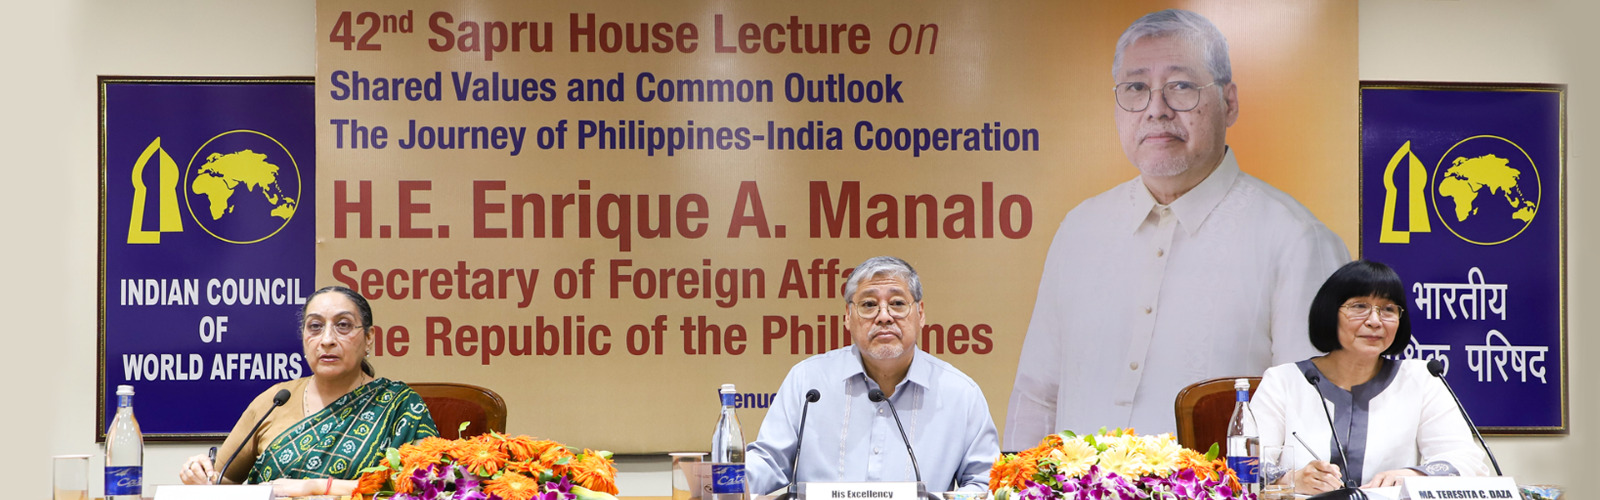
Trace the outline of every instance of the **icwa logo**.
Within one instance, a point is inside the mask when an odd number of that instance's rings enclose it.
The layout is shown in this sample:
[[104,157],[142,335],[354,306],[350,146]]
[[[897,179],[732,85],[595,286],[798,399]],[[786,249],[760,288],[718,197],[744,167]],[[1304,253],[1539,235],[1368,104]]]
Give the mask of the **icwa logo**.
[[[302,176],[292,153],[273,137],[253,130],[232,130],[213,137],[195,151],[182,171],[162,146],[160,137],[154,138],[135,162],[130,176],[134,191],[127,244],[159,244],[162,233],[183,232],[185,214],[202,230],[220,240],[237,244],[251,244],[271,238],[292,220],[301,198]],[[146,185],[144,171],[152,166],[160,170],[153,195],[157,197],[156,230],[146,230],[147,209],[153,189]]]
[[[1379,242],[1409,244],[1412,233],[1432,233],[1430,210],[1448,231],[1465,241],[1479,245],[1497,245],[1510,241],[1526,230],[1537,214],[1542,193],[1542,184],[1537,167],[1525,150],[1508,139],[1491,135],[1479,135],[1460,140],[1446,151],[1431,172],[1412,150],[1410,141],[1405,142],[1389,160],[1383,178],[1385,197]],[[1406,226],[1401,230],[1395,219],[1400,192],[1396,178],[1403,180],[1406,187]]]

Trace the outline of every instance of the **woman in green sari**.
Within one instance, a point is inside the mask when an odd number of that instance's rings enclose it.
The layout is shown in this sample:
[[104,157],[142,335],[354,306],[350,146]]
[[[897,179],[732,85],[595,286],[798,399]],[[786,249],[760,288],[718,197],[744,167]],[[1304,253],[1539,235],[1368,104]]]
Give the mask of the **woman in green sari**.
[[[311,376],[275,384],[256,398],[246,409],[216,455],[224,460],[240,449],[238,457],[222,475],[224,483],[272,483],[278,496],[347,495],[355,488],[360,469],[378,464],[387,449],[439,434],[422,398],[403,383],[377,377],[365,358],[372,345],[372,312],[366,300],[352,290],[338,286],[319,289],[309,297],[302,312],[301,335]],[[216,477],[216,466],[205,454],[188,459],[179,475],[184,484],[207,484]],[[288,390],[290,395],[283,407],[272,412],[258,433],[249,433],[259,418],[273,407],[273,397],[281,390]]]

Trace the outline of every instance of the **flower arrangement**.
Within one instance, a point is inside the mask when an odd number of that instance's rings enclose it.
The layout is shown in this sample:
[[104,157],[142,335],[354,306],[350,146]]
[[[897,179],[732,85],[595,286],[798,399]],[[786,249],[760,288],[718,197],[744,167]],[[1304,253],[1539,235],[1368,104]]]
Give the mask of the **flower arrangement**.
[[351,500],[382,498],[400,500],[614,500],[616,471],[610,452],[570,448],[551,440],[539,440],[526,436],[510,436],[491,432],[479,436],[454,440],[432,437],[390,449],[379,465],[363,470]]
[[1206,499],[1210,500],[1233,499],[1253,500],[1255,496],[1242,489],[1236,475],[1218,456],[1218,448],[1215,444],[1206,455],[1180,446],[1170,434],[1147,436],[1136,435],[1132,429],[1102,430],[1094,434],[1078,435],[1068,431],[1048,436],[1037,447],[1018,453],[1001,456],[992,469],[990,487],[996,500]]

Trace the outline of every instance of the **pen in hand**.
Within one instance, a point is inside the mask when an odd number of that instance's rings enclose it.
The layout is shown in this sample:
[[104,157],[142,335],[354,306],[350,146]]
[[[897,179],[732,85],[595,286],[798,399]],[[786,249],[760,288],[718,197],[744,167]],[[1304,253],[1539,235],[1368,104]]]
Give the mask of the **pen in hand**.
[[[214,469],[216,466],[216,459],[218,451],[217,447],[214,446],[209,448],[207,456],[208,456],[208,460],[212,465],[210,466]],[[217,480],[213,479],[213,484],[217,484]],[[218,472],[214,472],[220,477],[220,471]]]
[[1316,453],[1315,449],[1306,444],[1304,440],[1298,436],[1298,432],[1291,432],[1291,434],[1302,446],[1306,448],[1308,452],[1312,455],[1315,460],[1327,462],[1327,460],[1325,460]]

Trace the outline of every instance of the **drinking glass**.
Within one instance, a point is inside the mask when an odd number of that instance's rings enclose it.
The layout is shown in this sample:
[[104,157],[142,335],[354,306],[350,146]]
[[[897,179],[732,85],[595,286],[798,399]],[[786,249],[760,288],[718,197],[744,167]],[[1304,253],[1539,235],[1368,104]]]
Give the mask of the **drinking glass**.
[[1299,467],[1297,460],[1295,445],[1291,444],[1271,445],[1262,447],[1262,470],[1263,480],[1274,479],[1264,484],[1260,496],[1261,500],[1290,500],[1294,498],[1294,473]]
[[699,498],[701,484],[700,471],[705,453],[679,452],[681,453],[668,453],[672,461],[671,469],[672,491],[672,500],[689,500]]
[[90,455],[61,455],[53,457],[53,500],[87,500],[88,470]]

